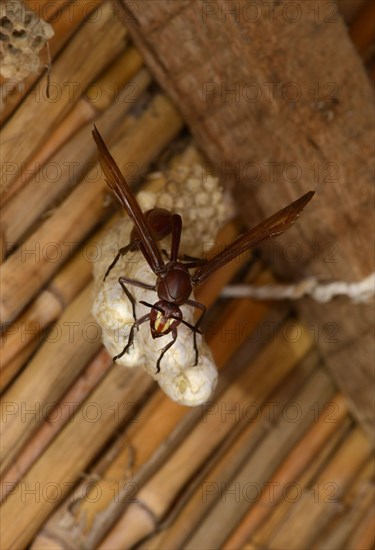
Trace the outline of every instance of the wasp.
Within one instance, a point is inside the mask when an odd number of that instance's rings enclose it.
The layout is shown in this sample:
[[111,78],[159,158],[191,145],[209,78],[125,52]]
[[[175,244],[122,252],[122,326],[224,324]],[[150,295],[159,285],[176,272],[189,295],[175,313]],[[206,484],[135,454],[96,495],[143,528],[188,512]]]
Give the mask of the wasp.
[[[198,352],[196,335],[201,333],[199,328],[207,308],[201,303],[190,298],[193,290],[220,268],[250,248],[255,247],[264,241],[282,234],[294,224],[301,212],[314,195],[314,191],[309,192],[231,242],[229,246],[208,260],[199,258],[186,257],[179,258],[179,250],[182,227],[182,220],[180,215],[161,208],[152,209],[144,214],[119,168],[105,144],[96,127],[94,127],[93,136],[99,152],[99,161],[108,184],[134,224],[129,244],[120,249],[117,255],[105,274],[105,279],[120,257],[131,251],[140,250],[156,278],[155,284],[151,285],[125,276],[119,277],[119,282],[132,305],[134,321],[130,330],[127,343],[122,352],[113,358],[114,361],[124,355],[133,344],[135,330],[148,321],[152,338],[159,338],[171,333],[173,337],[162,350],[156,365],[156,371],[160,372],[161,359],[177,340],[178,332],[177,328],[182,322],[193,331],[193,343],[195,351],[195,366],[198,362]],[[126,285],[135,286],[156,292],[158,300],[153,304],[142,301],[140,303],[150,308],[150,312],[137,319],[135,313],[135,300]],[[200,310],[201,314],[193,326],[184,320],[181,308],[184,304]],[[171,248],[168,260],[164,259],[158,243],[167,235],[171,235]]]

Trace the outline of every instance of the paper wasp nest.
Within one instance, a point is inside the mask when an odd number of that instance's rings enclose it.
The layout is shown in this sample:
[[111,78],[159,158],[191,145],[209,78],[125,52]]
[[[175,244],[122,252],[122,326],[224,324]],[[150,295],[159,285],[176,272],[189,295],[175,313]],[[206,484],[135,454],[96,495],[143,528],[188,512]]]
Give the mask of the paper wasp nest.
[[34,12],[26,8],[21,0],[8,0],[0,4],[0,73],[4,78],[13,80],[17,82],[21,81],[29,75],[38,73],[40,66],[39,52],[44,47],[46,43],[54,34],[52,27],[44,21],[38,18]]
[[[115,361],[119,365],[128,367],[142,366],[159,384],[162,389],[173,400],[186,406],[196,406],[209,400],[215,388],[217,380],[217,371],[209,348],[202,336],[198,334],[197,341],[199,356],[198,365],[194,366],[195,356],[192,331],[181,323],[178,327],[178,336],[176,342],[165,354],[160,365],[160,372],[156,375],[156,365],[161,350],[172,338],[171,334],[155,339],[152,339],[149,322],[144,322],[135,334],[134,344],[123,357]],[[202,177],[202,167],[197,165],[189,167],[179,165],[173,168],[163,189],[157,193],[148,191],[141,192],[137,198],[143,211],[158,207],[166,208],[181,215],[183,222],[180,254],[202,257],[202,246],[208,249],[208,242],[212,246],[218,230],[233,214],[232,205],[228,198],[223,196],[217,178],[206,176]],[[129,243],[131,230],[133,226],[127,215],[107,233],[101,245],[101,260],[94,267],[95,285],[95,300],[93,312],[103,331],[103,341],[110,354],[114,356],[120,353],[127,343],[130,329],[134,321],[131,305],[118,281],[119,276],[127,276],[154,286],[156,277],[140,252],[131,253],[121,258],[103,283],[103,277],[119,248]],[[129,290],[136,300],[136,319],[150,312],[150,308],[139,304],[139,299],[153,304],[158,300],[156,292],[128,285]],[[194,308],[181,305],[184,320],[194,325]],[[170,237],[160,242],[160,248],[170,251]]]

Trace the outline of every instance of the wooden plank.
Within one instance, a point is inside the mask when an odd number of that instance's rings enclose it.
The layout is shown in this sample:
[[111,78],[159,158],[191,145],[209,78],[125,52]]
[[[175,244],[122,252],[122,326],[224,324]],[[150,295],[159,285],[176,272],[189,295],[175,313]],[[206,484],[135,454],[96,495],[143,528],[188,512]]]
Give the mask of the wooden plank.
[[[335,4],[328,0],[315,0],[311,2],[247,2],[164,0],[116,0],[127,28],[143,54],[151,71],[180,109],[198,143],[207,154],[225,184],[232,188],[242,217],[250,225],[280,208],[309,189],[315,188],[318,192],[299,224],[280,240],[267,248],[267,256],[276,273],[288,280],[310,274],[326,280],[359,281],[374,270],[372,151],[374,139],[373,116],[373,91]],[[368,430],[373,428],[373,339],[369,336],[373,329],[371,306],[358,306],[344,299],[322,306],[305,299],[300,308],[303,318],[320,333],[317,342],[339,386],[351,397],[353,411]]]

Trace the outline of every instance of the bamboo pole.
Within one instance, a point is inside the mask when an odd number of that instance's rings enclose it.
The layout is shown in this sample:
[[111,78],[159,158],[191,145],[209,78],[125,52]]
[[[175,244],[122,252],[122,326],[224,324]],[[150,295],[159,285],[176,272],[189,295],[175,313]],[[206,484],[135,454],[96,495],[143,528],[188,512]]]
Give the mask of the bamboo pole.
[[[52,129],[71,108],[86,88],[108,63],[108,61],[118,55],[123,48],[125,33],[124,27],[113,16],[112,6],[107,2],[103,6],[99,6],[100,16],[86,21],[80,30],[72,39],[54,65],[53,81],[51,81],[51,96],[48,100],[41,95],[41,89],[45,89],[47,76],[41,78],[35,94],[28,95],[17,110],[9,123],[5,125],[2,131],[2,151],[3,159],[1,189],[2,193],[10,186],[26,161],[40,146]],[[109,32],[112,40],[105,40]]]
[[294,505],[285,521],[280,527],[279,533],[273,538],[271,544],[278,548],[292,549],[307,548],[311,548],[316,535],[323,530],[328,523],[333,522],[342,511],[342,508],[338,502],[332,502],[329,506],[325,506],[321,501],[314,501],[314,495],[312,491],[306,491]]
[[58,298],[51,292],[47,290],[41,292],[28,308],[24,312],[13,324],[9,326],[5,332],[1,337],[0,352],[1,359],[0,368],[0,387],[2,393],[17,374],[27,360],[28,356],[32,354],[43,341],[43,329],[57,318],[63,308],[62,304]]
[[[77,184],[84,173],[94,164],[93,160],[96,159],[96,148],[91,135],[92,123],[90,122],[82,127],[51,159],[46,168],[41,168],[23,188],[4,207],[2,213],[2,222],[8,250],[18,244],[28,231],[37,224],[49,208],[64,196]],[[126,101],[128,94],[126,87],[120,94],[117,101],[100,116],[95,121],[100,128],[105,138],[111,143],[117,128],[121,127],[125,116],[133,104]],[[137,90],[133,100],[138,99],[150,83],[150,75],[143,69],[134,79],[132,84]],[[56,170],[59,178],[49,177],[48,169],[49,165]],[[25,212],[25,204],[29,206]]]
[[[218,328],[215,330],[210,338],[210,345],[213,350],[215,361],[224,364],[231,357],[231,348],[235,341],[241,342],[247,338],[252,338],[252,332],[259,327],[258,323],[262,320],[268,308],[267,304],[263,302],[250,302],[246,300],[242,300],[236,303],[232,302],[227,309],[225,316],[220,316],[220,320],[217,323]],[[253,341],[256,341],[257,337],[253,336]],[[262,280],[266,280],[266,276]],[[214,330],[210,327],[210,331]]]
[[[38,345],[38,342],[32,341],[21,349],[17,355],[5,365],[1,365],[1,374],[0,378],[1,392],[2,393],[12,381],[28,360],[32,355]],[[40,338],[42,341],[42,334]]]
[[[67,258],[71,250],[76,248],[81,240],[87,235],[103,216],[103,197],[107,190],[107,185],[99,174],[99,166],[97,162],[94,167],[79,185],[59,207],[50,218],[45,221],[1,267],[3,295],[1,305],[1,317],[3,323],[11,323],[42,287],[57,271]],[[128,132],[111,148],[114,156],[122,157],[121,167],[124,162],[129,162],[143,172],[148,164],[175,135],[180,130],[182,123],[181,118],[169,101],[160,95],[155,97],[139,119],[128,117],[126,125]],[[53,253],[58,255],[51,262],[48,256],[48,250],[52,242]],[[26,253],[30,256],[25,258]]]

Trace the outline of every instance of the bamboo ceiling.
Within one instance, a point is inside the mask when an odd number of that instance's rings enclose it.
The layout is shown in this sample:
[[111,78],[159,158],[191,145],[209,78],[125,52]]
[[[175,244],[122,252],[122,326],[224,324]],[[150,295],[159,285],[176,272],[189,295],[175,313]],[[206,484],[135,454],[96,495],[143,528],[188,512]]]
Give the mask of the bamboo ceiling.
[[[220,298],[221,288],[231,281],[263,284],[275,281],[272,273],[256,254],[231,262],[199,289],[198,298],[210,308],[204,331],[221,374],[213,402],[193,409],[174,404],[140,368],[128,369],[116,367],[96,334],[92,313],[92,265],[102,234],[120,217],[99,173],[96,149],[90,133],[95,121],[115,156],[129,168],[133,185],[149,185],[146,173],[160,170],[193,143],[179,111],[156,85],[122,23],[113,16],[113,6],[109,1],[30,0],[27,4],[52,23],[56,35],[50,40],[52,63],[50,98],[46,98],[47,75],[29,77],[20,85],[2,81],[2,215],[1,316],[4,330],[1,343],[1,487],[3,503],[0,507],[1,548],[66,549],[172,548],[323,549],[369,550],[374,545],[374,461],[369,438],[350,413],[345,396],[338,390],[317,348],[313,330],[302,322],[289,303]],[[235,219],[224,227],[216,240],[219,247],[231,241],[242,229]],[[366,39],[358,26],[361,10],[351,25],[353,41],[367,56]]]

